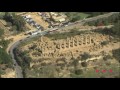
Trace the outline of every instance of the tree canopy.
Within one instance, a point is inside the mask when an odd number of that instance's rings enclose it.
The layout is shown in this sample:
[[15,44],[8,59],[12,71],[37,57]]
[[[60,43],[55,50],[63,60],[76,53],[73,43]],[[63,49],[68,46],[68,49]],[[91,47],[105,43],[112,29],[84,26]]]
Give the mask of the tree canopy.
[[116,25],[112,28],[112,32],[117,35],[120,36],[120,19],[118,22],[113,25]]
[[5,51],[4,49],[0,48],[0,64],[11,64],[12,62],[11,58],[10,57]]
[[85,53],[81,55],[81,60],[85,60],[92,57],[91,56],[90,54],[85,52]]
[[15,30],[20,31],[24,31],[25,25],[25,21],[21,16],[14,14],[16,13],[5,12],[4,19],[5,20],[8,22],[11,22],[13,26],[16,26],[18,28]]
[[4,30],[0,28],[0,37],[4,34]]
[[118,59],[119,64],[120,62],[120,48],[112,51],[113,55],[113,56],[117,61]]
[[8,40],[1,39],[0,41],[0,45],[5,49],[6,49],[10,41]]

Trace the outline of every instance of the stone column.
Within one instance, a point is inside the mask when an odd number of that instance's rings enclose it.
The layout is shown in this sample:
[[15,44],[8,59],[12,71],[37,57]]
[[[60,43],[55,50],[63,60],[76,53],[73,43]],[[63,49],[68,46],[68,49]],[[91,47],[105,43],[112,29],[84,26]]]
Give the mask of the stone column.
[[66,45],[65,41],[63,41],[63,45],[64,49],[66,49]]
[[89,44],[89,36],[86,36],[86,44]]
[[60,45],[58,43],[57,45],[58,49],[60,49]]
[[68,42],[68,48],[70,48],[70,39]]
[[83,44],[83,37],[82,35],[80,39],[81,41],[81,47]]
[[86,43],[85,39],[86,41],[86,36],[82,36],[82,44],[85,44]]
[[85,36],[85,45],[87,45],[87,36]]
[[59,42],[59,47],[61,50],[61,42]]
[[76,43],[78,47],[78,38],[76,38]]
[[40,41],[43,42],[43,36],[41,36]]
[[61,48],[64,49],[64,45],[62,41],[61,44]]
[[90,41],[89,41],[91,45],[91,37],[90,35],[89,38]]
[[74,39],[72,39],[73,46],[74,48]]

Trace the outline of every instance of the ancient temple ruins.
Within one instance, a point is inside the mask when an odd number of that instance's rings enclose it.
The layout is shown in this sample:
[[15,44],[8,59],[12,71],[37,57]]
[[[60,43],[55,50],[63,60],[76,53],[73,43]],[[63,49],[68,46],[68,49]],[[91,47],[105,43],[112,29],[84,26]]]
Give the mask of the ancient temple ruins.
[[[85,35],[80,34],[82,35],[77,35],[73,37],[69,37],[66,39],[55,40],[51,40],[45,37],[41,37],[40,40],[39,39],[37,43],[33,43],[38,45],[37,46],[36,48],[41,50],[40,54],[34,57],[45,58],[53,58],[68,57],[74,56],[76,55],[81,53],[79,52],[84,52],[85,50],[88,51],[92,50],[93,46],[95,50],[95,48],[101,48],[100,43],[105,40],[108,39],[109,39],[109,37],[105,38],[102,34],[91,34],[93,35],[89,34],[83,34]],[[100,39],[98,38],[96,37],[100,37]]]

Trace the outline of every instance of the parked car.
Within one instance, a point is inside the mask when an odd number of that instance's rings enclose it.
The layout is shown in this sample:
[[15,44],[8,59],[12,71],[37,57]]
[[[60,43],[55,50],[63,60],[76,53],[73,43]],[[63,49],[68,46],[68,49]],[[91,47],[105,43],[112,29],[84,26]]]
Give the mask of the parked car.
[[16,64],[13,65],[16,66]]

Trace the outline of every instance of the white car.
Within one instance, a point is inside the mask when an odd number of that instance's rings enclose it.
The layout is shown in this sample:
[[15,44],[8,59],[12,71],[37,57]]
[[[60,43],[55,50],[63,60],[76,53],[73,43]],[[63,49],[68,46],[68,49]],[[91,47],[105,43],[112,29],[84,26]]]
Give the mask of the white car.
[[68,25],[65,25],[66,28]]

